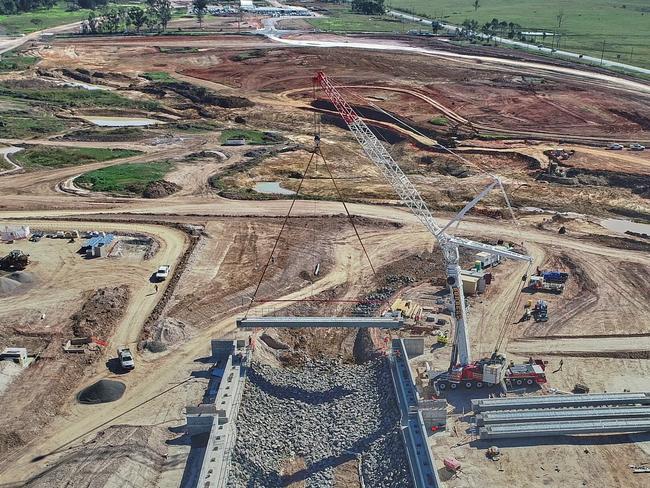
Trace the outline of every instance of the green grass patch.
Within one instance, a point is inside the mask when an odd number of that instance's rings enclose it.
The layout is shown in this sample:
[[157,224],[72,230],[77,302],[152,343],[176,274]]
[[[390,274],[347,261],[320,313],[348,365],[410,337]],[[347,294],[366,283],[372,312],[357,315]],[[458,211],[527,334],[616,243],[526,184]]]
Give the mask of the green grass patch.
[[245,139],[248,144],[257,145],[272,144],[280,142],[282,138],[275,134],[253,130],[237,129],[227,129],[222,131],[220,139],[222,144],[231,139]]
[[141,75],[145,78],[150,81],[157,82],[175,82],[176,80],[166,72],[160,71],[156,71],[152,72],[146,72]]
[[27,114],[13,115],[9,112],[3,113],[0,119],[0,133],[4,137],[21,139],[36,136],[44,136],[65,130],[68,126],[65,122],[52,116]]
[[65,134],[61,139],[80,141],[103,142],[115,142],[138,141],[150,136],[146,131],[138,127],[120,127],[113,129],[82,129]]
[[427,30],[426,26],[422,24],[399,19],[388,15],[370,16],[355,14],[351,12],[349,7],[328,7],[327,17],[304,19],[315,28],[322,31],[337,32],[382,32],[405,33],[411,30]]
[[46,147],[48,146],[32,146],[14,155],[15,160],[22,166],[28,169],[55,168],[87,164],[115,159],[128,157],[140,154],[140,151],[100,148]]
[[62,2],[50,9],[42,9],[14,15],[0,15],[0,34],[7,34],[11,35],[20,34],[27,34],[35,31],[42,30],[57,26],[75,22],[86,19],[88,16],[89,10],[82,9],[74,11],[67,11],[67,6],[66,2]]
[[11,52],[0,56],[0,73],[14,71],[20,71],[28,69],[41,59],[39,57],[31,56],[26,56]]
[[129,163],[116,165],[89,172],[80,176],[75,180],[75,184],[93,191],[109,192],[114,193],[136,195],[142,195],[147,185],[152,182],[162,180],[167,173],[173,169],[173,163],[165,161],[163,162],[136,164]]
[[442,116],[438,116],[428,121],[432,124],[438,126],[445,126],[449,124],[449,120],[446,118]]
[[[559,49],[575,52],[600,58],[604,40],[605,44],[604,59],[650,68],[650,3],[646,0],[482,0],[478,9],[474,11],[473,0],[392,0],[392,6],[406,11],[412,11],[420,16],[424,15],[454,24],[460,24],[466,19],[474,19],[481,25],[496,18],[502,21],[520,24],[525,32],[553,32],[557,29],[561,33]],[[553,38],[552,34],[545,37],[541,35],[533,36],[535,42],[552,48]],[[563,14],[561,25],[558,29],[558,17],[559,13]]]
[[5,97],[22,100],[36,101],[51,105],[55,105],[63,107],[92,107],[115,108],[138,108],[146,110],[154,111],[160,108],[159,103],[154,101],[135,101],[121,96],[115,93],[104,90],[89,90],[77,88],[62,87],[42,88],[29,88],[13,87],[6,84],[0,84],[0,96]]

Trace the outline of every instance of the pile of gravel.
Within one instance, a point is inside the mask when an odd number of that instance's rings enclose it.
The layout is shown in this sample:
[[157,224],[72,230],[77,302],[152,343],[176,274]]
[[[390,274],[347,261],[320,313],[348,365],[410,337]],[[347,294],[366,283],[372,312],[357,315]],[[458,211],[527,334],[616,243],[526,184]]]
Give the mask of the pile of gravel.
[[358,453],[362,453],[362,470],[365,486],[376,488],[408,488],[412,486],[407,460],[399,428],[400,414],[394,395],[388,362],[383,358],[360,365],[345,365],[330,361],[309,362],[304,368],[274,368],[264,365],[254,364],[249,374],[237,423],[237,437],[227,486],[231,488],[248,487],[285,487],[287,480],[281,476],[282,464],[300,457],[306,466],[304,473],[297,473],[309,488],[332,488],[335,468]]
[[96,404],[112,402],[120,399],[126,389],[126,385],[122,382],[111,380],[101,380],[78,392],[77,398],[78,402],[84,404]]

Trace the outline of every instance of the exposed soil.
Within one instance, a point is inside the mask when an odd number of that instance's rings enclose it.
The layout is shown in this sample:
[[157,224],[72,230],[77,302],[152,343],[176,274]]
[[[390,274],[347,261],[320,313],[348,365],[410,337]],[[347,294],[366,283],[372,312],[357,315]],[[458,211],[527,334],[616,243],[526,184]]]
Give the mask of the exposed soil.
[[168,181],[164,180],[160,180],[149,183],[144,190],[142,196],[145,198],[154,199],[167,197],[181,190],[181,186],[175,183]]
[[130,294],[128,286],[123,285],[118,287],[98,289],[85,301],[80,310],[71,317],[73,334],[77,337],[97,337],[103,339],[109,338],[112,334],[114,328],[123,315],[125,309],[128,303]]

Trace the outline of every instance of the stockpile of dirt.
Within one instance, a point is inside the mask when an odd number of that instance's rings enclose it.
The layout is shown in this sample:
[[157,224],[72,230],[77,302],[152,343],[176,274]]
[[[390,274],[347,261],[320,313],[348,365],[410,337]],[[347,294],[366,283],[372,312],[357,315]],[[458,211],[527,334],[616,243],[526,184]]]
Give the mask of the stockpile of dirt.
[[7,295],[20,291],[24,291],[21,287],[26,284],[30,284],[34,282],[34,277],[31,273],[23,271],[18,271],[10,274],[0,277],[0,296]]
[[109,287],[98,289],[88,298],[79,311],[71,317],[73,333],[77,337],[95,337],[106,338],[110,336],[113,329],[123,315],[129,300],[130,292],[127,285],[122,285],[118,287]]
[[123,395],[127,385],[121,382],[112,380],[101,380],[78,392],[77,398],[78,402],[84,404],[96,404],[112,402],[120,399]]
[[152,199],[163,198],[171,195],[175,193],[181,189],[181,186],[175,183],[164,180],[157,180],[159,181],[154,181],[148,184],[143,193],[144,198]]
[[5,276],[0,278],[0,296],[12,294],[16,289],[20,287],[20,283]]
[[158,479],[167,458],[167,441],[169,437],[164,427],[117,425],[100,432],[91,440],[50,462],[46,471],[24,484],[31,488],[47,488],[58,486],[72,488],[131,486],[159,486]]
[[187,341],[192,334],[192,328],[180,320],[169,317],[165,317],[158,320],[153,326],[150,332],[150,338],[141,346],[152,352],[161,352],[165,350],[170,346],[178,345]]
[[195,103],[199,103],[203,105],[211,105],[226,108],[242,108],[254,106],[254,103],[243,97],[219,95],[216,93],[199,86],[184,82],[171,82],[167,83],[157,83],[155,87],[171,91],[190,100]]

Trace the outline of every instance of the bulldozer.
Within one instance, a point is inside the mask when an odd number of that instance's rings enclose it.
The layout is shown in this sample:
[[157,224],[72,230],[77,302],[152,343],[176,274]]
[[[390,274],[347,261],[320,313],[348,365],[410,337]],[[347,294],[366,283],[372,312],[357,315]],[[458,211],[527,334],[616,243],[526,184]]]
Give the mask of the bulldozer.
[[0,269],[8,271],[19,271],[25,269],[29,262],[29,255],[24,253],[19,250],[12,250],[8,255],[0,259]]

